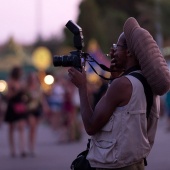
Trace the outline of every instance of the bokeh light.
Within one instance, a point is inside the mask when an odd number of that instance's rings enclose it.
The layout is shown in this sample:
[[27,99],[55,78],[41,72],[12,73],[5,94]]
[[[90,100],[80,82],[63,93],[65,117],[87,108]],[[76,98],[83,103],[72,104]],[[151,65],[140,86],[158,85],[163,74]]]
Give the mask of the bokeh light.
[[7,84],[6,81],[2,80],[0,80],[0,92],[4,92],[7,88]]
[[47,75],[46,77],[45,75],[44,82],[48,85],[50,85],[54,83],[54,77],[51,75]]

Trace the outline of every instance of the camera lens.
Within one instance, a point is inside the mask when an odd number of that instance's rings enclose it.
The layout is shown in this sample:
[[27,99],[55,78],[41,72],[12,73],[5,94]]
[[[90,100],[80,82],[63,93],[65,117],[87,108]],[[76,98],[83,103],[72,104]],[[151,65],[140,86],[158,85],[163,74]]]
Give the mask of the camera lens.
[[71,55],[59,56],[54,56],[53,59],[53,64],[56,68],[58,66],[67,67],[72,67],[81,68],[81,59],[79,53],[75,52],[71,52]]
[[53,65],[56,66],[62,66],[62,57],[60,56],[54,56],[53,59]]
[[74,66],[74,61],[75,63],[74,58],[76,57],[69,55],[67,56],[54,56],[53,61],[53,65],[56,66],[61,66],[65,67]]
[[70,55],[68,56],[63,56],[63,59],[62,66],[66,67],[73,66],[74,66],[74,61],[75,63],[74,59],[75,57]]

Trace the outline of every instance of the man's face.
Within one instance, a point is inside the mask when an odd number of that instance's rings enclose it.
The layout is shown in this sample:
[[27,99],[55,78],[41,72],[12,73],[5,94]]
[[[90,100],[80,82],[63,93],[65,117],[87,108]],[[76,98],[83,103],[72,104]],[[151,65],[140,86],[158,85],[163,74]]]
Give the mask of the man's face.
[[118,69],[118,70],[122,69],[122,71],[125,67],[127,56],[127,49],[126,40],[124,34],[125,33],[122,33],[119,38],[117,44],[113,45],[113,48],[112,48],[110,53],[112,61],[111,62],[111,66],[110,68],[114,70]]

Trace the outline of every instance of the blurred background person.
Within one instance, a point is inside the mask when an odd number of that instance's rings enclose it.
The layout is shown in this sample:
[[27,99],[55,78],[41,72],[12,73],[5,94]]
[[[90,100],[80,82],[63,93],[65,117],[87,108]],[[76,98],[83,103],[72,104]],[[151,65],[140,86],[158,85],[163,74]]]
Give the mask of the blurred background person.
[[108,87],[108,82],[106,80],[102,79],[100,79],[100,81],[98,83],[99,86],[95,92],[94,90],[93,98],[94,96],[93,103],[93,107],[94,109],[96,105],[101,98],[105,93]]
[[165,111],[167,118],[167,131],[170,131],[170,91],[168,91],[165,96],[165,109],[166,107]]
[[65,136],[64,140],[61,140],[61,142],[71,142],[75,141],[80,140],[81,136],[81,125],[79,119],[79,105],[78,105],[76,100],[77,90],[70,81],[67,80],[69,79],[65,79],[64,85],[65,89],[64,97],[63,112],[63,129],[65,129],[65,134],[63,133],[64,137]]
[[28,140],[29,146],[30,156],[35,156],[35,147],[37,135],[37,129],[42,117],[43,117],[42,113],[48,113],[49,109],[49,107],[45,98],[45,96],[41,88],[40,82],[38,76],[36,72],[32,72],[28,74],[27,79],[27,88],[26,88],[28,95],[28,119],[29,131]]
[[2,96],[0,92],[0,127],[3,121],[2,108]]
[[0,128],[3,124],[4,119],[4,115],[6,108],[6,104],[4,95],[1,93],[0,94]]
[[55,80],[53,85],[52,86],[51,90],[49,91],[47,95],[47,99],[50,109],[50,124],[52,128],[54,131],[54,132],[58,131],[61,126],[62,122],[62,118],[63,114],[62,112],[64,100],[64,95],[65,91],[63,83],[63,77],[60,77],[58,74],[56,77],[55,75]]
[[18,138],[20,153],[22,157],[25,157],[26,156],[25,147],[25,131],[27,116],[27,111],[26,106],[27,98],[25,92],[25,86],[22,78],[23,74],[23,72],[22,68],[17,66],[18,67],[13,67],[13,68],[10,73],[9,78],[7,82],[8,88],[6,96],[7,105],[7,109],[5,115],[5,121],[8,125],[9,144],[11,156],[14,157],[16,156],[16,150],[14,132],[16,127],[19,133],[19,140]]
[[74,141],[79,140],[81,137],[81,124],[80,119],[78,116],[80,108],[79,107],[79,97],[77,93],[76,88],[69,82],[65,76],[61,74],[62,75],[56,75],[54,84],[53,84],[50,92],[48,93],[47,98],[50,108],[51,112],[50,117],[50,124],[53,130],[56,140],[57,143],[62,143]]

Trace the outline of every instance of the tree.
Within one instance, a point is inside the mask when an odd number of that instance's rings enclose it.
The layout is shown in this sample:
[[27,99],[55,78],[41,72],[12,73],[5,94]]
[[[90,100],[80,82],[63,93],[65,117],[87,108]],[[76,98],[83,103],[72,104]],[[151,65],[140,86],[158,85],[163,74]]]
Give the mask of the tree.
[[[169,18],[170,12],[169,10],[170,4],[169,0],[125,0],[127,1],[121,0],[106,0],[108,1],[100,0],[83,0],[79,6],[80,12],[77,22],[81,26],[83,30],[85,45],[86,43],[85,49],[86,51],[88,43],[92,39],[96,39],[98,42],[103,52],[107,53],[111,46],[113,42],[115,42],[120,34],[123,30],[123,25],[125,21],[128,17],[135,17],[138,21],[141,27],[142,27],[149,31],[154,38],[156,38],[157,30],[156,22],[160,24],[163,37],[166,37],[167,40],[170,39],[170,22]],[[70,36],[70,32],[66,34],[67,44],[73,45],[72,39]],[[157,7],[156,1],[160,1],[159,2],[158,6],[161,14],[158,14],[156,9]]]

